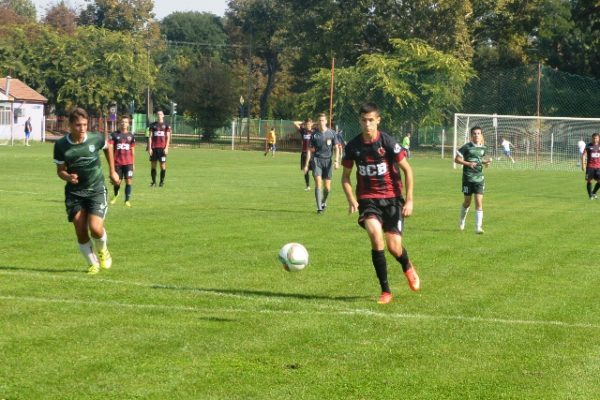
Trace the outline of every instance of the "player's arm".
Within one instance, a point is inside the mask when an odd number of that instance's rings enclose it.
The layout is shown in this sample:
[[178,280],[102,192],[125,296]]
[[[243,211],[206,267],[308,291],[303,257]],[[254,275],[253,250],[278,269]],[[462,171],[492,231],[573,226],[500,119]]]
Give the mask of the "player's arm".
[[149,129],[149,134],[147,137],[147,151],[150,156],[152,156],[152,140],[153,136],[152,129]]
[[412,214],[413,208],[413,188],[414,184],[412,168],[405,157],[399,163],[400,168],[403,172],[404,176],[405,191],[404,195],[405,199],[405,203],[402,209],[402,217],[408,217]]
[[352,188],[351,179],[352,166],[348,168],[345,164],[344,166],[341,181],[342,187],[345,195],[348,202],[348,213],[351,214],[358,211],[358,203],[356,199]]
[[477,164],[478,163],[465,161],[462,155],[463,154],[457,153],[454,160],[455,163],[461,165],[466,166],[472,168],[476,168]]
[[301,121],[293,121],[294,126],[295,126],[298,131],[301,129],[302,125],[303,122]]
[[62,164],[57,164],[57,174],[59,178],[69,183],[74,184],[78,184],[78,175],[74,173],[70,174],[67,170],[67,167],[65,163],[60,163]]
[[167,128],[165,133],[166,137],[166,142],[164,152],[167,156],[169,149],[171,137],[171,129],[169,126],[168,130]]
[[114,151],[113,146],[105,145],[103,149],[106,158],[109,166],[109,174],[111,182],[115,185],[119,185],[120,181],[120,179],[117,173],[116,174],[114,159]]
[[308,147],[307,152],[305,164],[303,169],[303,173],[305,173],[308,171],[309,167],[310,160],[312,155],[312,148],[310,147]]
[[584,173],[586,169],[587,157],[587,151],[584,150],[584,151],[581,156],[581,166],[583,172],[584,170]]

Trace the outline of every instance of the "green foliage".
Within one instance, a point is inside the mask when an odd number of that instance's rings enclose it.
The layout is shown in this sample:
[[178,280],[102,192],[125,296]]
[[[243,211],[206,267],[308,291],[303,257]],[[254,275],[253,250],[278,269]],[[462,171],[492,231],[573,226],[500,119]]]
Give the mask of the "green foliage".
[[228,39],[226,34],[220,17],[210,13],[204,12],[175,12],[165,17],[161,22],[161,32],[166,35],[168,40],[204,44],[219,44],[223,45],[227,43]]
[[204,130],[203,138],[207,139],[211,138],[215,130],[224,126],[236,110],[237,98],[230,83],[232,79],[230,68],[216,59],[204,60],[198,63],[191,63],[181,70],[175,85],[176,89],[174,96],[179,108],[185,110],[186,114],[194,119],[197,125]]
[[154,0],[86,0],[89,4],[80,14],[79,22],[83,25],[87,25],[114,30],[126,32],[138,32],[143,30],[148,22],[153,16]]
[[[423,124],[441,124],[447,116],[461,105],[463,89],[473,74],[468,63],[457,58],[434,49],[421,41],[394,39],[391,43],[394,48],[394,53],[385,55],[381,54],[361,55],[355,67],[341,68],[336,70],[336,80],[334,97],[336,114],[335,120],[359,118],[356,113],[362,102],[373,101],[380,106],[385,123],[396,127],[406,123]],[[323,69],[316,72],[311,79],[312,89],[303,104],[304,113],[311,114],[324,109],[329,97],[329,71]]]
[[30,0],[0,0],[0,8],[7,8],[11,10],[20,16],[25,17],[31,20],[35,21],[37,15],[37,11],[34,3]]
[[[0,42],[5,44],[0,52],[0,61],[4,68],[13,70],[14,76],[21,79],[46,96],[59,112],[77,104],[99,115],[106,111],[109,102],[116,101],[122,110],[127,108],[131,100],[142,101],[142,92],[152,78],[148,74],[148,67],[145,52],[130,51],[137,47],[138,40],[132,33],[111,31],[92,27],[81,27],[72,35],[62,35],[46,26],[27,25],[29,26],[14,26],[0,30]],[[155,66],[150,66],[154,72]]]
[[[283,400],[414,399],[424,400],[507,399],[599,399],[600,275],[590,255],[590,236],[599,204],[588,200],[580,173],[486,170],[484,236],[473,234],[474,210],[470,210],[465,233],[456,227],[461,200],[459,170],[452,170],[450,159],[426,158],[416,152],[410,161],[415,173],[415,210],[405,222],[403,242],[422,279],[422,292],[410,292],[397,262],[387,253],[389,280],[396,298],[387,306],[376,305],[379,286],[372,266],[368,236],[356,223],[357,214],[349,215],[336,170],[326,215],[316,217],[313,192],[305,192],[297,154],[279,152],[273,160],[257,152],[171,149],[165,188],[148,188],[149,164],[141,151],[136,164],[131,208],[124,207],[122,199],[110,208],[106,221],[114,267],[93,277],[87,276],[71,224],[65,220],[63,185],[50,167],[52,145],[0,146],[4,178],[0,211],[3,245],[0,249],[0,355],[0,399],[76,399],[279,399]],[[295,275],[282,270],[277,260],[277,249],[289,241],[302,242],[310,252],[310,265]]]

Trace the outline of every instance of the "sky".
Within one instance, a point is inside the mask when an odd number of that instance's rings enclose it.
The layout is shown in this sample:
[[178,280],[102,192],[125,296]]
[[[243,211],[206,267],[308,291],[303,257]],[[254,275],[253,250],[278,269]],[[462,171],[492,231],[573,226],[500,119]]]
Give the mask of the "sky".
[[[219,16],[223,16],[227,7],[227,0],[154,0],[155,5],[154,10],[157,19],[162,19],[173,12],[180,11],[189,11],[210,12]],[[49,5],[56,4],[59,0],[31,0],[36,5],[38,12],[38,17],[42,16]],[[66,0],[66,3],[75,8],[82,8],[87,3],[83,0]]]

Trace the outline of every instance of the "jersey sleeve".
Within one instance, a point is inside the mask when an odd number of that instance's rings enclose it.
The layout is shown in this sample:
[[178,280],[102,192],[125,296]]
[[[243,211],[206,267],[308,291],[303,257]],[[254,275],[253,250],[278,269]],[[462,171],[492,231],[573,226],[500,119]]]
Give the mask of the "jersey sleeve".
[[346,168],[352,168],[354,164],[354,160],[353,158],[355,153],[353,145],[354,142],[350,141],[346,146],[346,150],[342,158],[342,166]]
[[53,162],[57,165],[60,165],[65,164],[65,157],[64,152],[61,148],[61,147],[58,140],[54,145],[53,158],[54,158]]

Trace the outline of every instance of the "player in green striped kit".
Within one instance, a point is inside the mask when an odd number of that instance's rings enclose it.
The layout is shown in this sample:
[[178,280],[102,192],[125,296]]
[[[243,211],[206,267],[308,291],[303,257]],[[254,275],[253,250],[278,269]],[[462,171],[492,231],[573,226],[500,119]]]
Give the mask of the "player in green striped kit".
[[485,233],[482,227],[483,217],[483,197],[485,185],[484,181],[483,168],[489,166],[491,160],[484,160],[486,148],[481,127],[476,126],[471,128],[470,133],[471,141],[462,146],[457,152],[454,162],[463,166],[462,187],[462,191],[464,195],[464,201],[461,208],[459,223],[459,229],[464,230],[466,217],[474,194],[475,200],[476,212],[475,216],[476,226],[476,233],[481,234]]
[[54,161],[57,166],[57,174],[59,178],[67,182],[65,188],[65,204],[69,222],[73,222],[80,250],[88,264],[88,274],[94,275],[98,273],[101,267],[107,269],[112,266],[112,258],[107,246],[107,236],[104,226],[104,220],[107,210],[107,192],[101,166],[99,152],[103,150],[108,161],[111,181],[115,184],[119,184],[119,178],[115,171],[112,147],[106,145],[105,135],[87,132],[88,118],[86,111],[77,107],[69,116],[70,133],[56,142],[54,148]]

